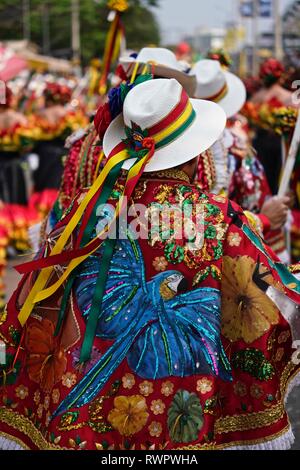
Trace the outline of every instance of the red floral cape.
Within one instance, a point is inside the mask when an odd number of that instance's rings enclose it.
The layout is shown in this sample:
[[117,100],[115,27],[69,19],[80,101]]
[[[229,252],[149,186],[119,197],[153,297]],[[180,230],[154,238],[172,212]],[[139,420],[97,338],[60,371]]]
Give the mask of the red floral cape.
[[[198,287],[210,287],[221,291],[222,344],[232,369],[232,381],[226,382],[210,374],[145,380],[131,369],[125,358],[92,402],[78,408],[72,408],[51,420],[51,415],[107,349],[111,346],[112,340],[95,339],[90,361],[79,367],[78,360],[86,325],[73,292],[70,297],[65,321],[60,336],[53,336],[64,289],[59,290],[52,298],[37,305],[22,331],[18,322],[17,314],[26,297],[34,275],[24,276],[0,320],[0,334],[7,347],[7,364],[5,372],[1,374],[2,385],[0,399],[0,442],[13,448],[19,446],[30,449],[211,449],[259,447],[276,448],[288,447],[291,439],[290,425],[284,404],[287,389],[299,372],[299,355],[293,343],[293,331],[288,321],[260,285],[262,279],[264,285],[298,305],[300,301],[297,282],[279,275],[277,258],[250,227],[239,206],[222,197],[203,194],[197,186],[189,184],[183,176],[174,172],[174,176],[140,181],[134,196],[134,202],[148,206],[152,203],[200,202],[204,206],[205,228],[203,247],[195,252],[191,252],[185,239],[170,246],[170,240],[151,239],[138,241],[143,256],[147,281],[160,272],[176,269],[185,276],[189,292]],[[82,199],[82,193],[74,201],[61,221],[49,236],[43,250],[49,251],[60,230],[67,224]],[[60,275],[60,267],[56,268],[54,278]],[[118,198],[118,186],[112,196]],[[70,240],[68,248],[75,242]]]

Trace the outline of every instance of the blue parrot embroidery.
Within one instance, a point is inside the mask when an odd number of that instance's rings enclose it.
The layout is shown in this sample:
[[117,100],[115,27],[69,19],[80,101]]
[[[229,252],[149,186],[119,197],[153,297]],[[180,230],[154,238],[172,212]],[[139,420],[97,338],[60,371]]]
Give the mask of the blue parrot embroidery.
[[[220,336],[220,291],[212,288],[200,288],[186,292],[186,280],[179,271],[165,271],[154,276],[150,281],[146,281],[143,258],[139,245],[130,238],[118,241],[112,259],[101,310],[98,321],[97,336],[104,340],[115,340],[95,365],[74,388],[54,413],[53,417],[72,407],[80,407],[94,399],[124,359],[127,359],[129,366],[136,375],[146,379],[159,379],[172,376],[184,377],[194,375],[212,375],[228,381],[232,379],[230,365],[223,348]],[[74,285],[78,305],[84,317],[88,317],[97,278],[101,269],[101,248],[99,253],[89,258],[83,265]]]

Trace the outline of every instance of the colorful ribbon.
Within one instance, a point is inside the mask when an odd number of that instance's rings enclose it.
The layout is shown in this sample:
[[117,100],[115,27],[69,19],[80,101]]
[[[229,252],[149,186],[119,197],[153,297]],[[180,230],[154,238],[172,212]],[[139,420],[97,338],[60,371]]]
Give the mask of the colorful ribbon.
[[[39,259],[22,265],[17,268],[19,272],[26,273],[37,270],[41,270],[25,302],[20,311],[18,318],[22,326],[25,324],[35,304],[50,297],[68,280],[56,330],[56,334],[62,323],[68,295],[75,277],[74,270],[86,259],[98,249],[103,242],[103,236],[108,233],[113,224],[126,207],[126,201],[129,200],[147,164],[154,154],[155,150],[167,145],[184,133],[194,120],[196,115],[194,110],[185,91],[182,90],[180,101],[168,116],[152,127],[142,132],[147,136],[139,140],[139,146],[142,152],[137,152],[137,157],[129,170],[122,195],[117,203],[113,220],[93,239],[89,241],[96,223],[96,211],[98,206],[107,202],[123,165],[125,161],[132,158],[129,146],[137,144],[134,139],[135,129],[130,130],[132,139],[128,139],[116,146],[108,157],[107,163],[66,226],[48,257]],[[104,268],[101,272],[101,278],[97,284],[87,325],[81,356],[81,361],[86,361],[89,357],[94,338],[108,270],[113,251],[114,243],[107,238],[103,256]],[[62,275],[55,283],[48,285],[54,266],[58,264],[62,265],[70,262]],[[75,230],[81,220],[81,225],[74,250],[63,251],[71,235]]]
[[217,103],[223,99],[228,93],[229,89],[228,88],[227,82],[225,82],[225,84],[221,89],[220,91],[213,95],[208,97],[204,97],[201,99],[204,99],[208,101],[212,101],[216,103]]

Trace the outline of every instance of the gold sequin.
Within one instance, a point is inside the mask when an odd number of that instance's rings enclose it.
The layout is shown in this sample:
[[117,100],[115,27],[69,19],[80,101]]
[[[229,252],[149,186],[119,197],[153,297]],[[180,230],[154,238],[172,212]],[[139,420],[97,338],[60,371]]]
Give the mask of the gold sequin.
[[250,413],[231,416],[222,417],[216,420],[214,430],[216,434],[220,434],[224,433],[244,431],[257,429],[262,427],[269,426],[277,422],[283,417],[285,412],[283,403],[280,402],[267,410],[256,412]]
[[202,444],[192,445],[184,447],[178,448],[175,450],[204,450],[202,451],[211,450],[220,450],[240,446],[244,446],[260,444],[274,440],[289,432],[290,428],[290,424],[281,431],[277,433],[267,437],[263,437],[259,439],[251,440],[244,440],[231,442],[224,444],[219,445],[214,442],[207,444]]

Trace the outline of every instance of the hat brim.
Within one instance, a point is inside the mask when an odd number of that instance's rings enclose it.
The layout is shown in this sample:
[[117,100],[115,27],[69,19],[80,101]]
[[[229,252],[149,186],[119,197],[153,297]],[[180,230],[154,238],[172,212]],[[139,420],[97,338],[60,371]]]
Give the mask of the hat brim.
[[[191,99],[191,102],[196,113],[195,119],[188,129],[180,136],[170,144],[162,148],[157,150],[145,168],[144,172],[151,172],[164,170],[175,167],[191,160],[212,146],[218,139],[221,135],[226,125],[226,116],[222,108],[217,104],[203,100]],[[106,157],[110,154],[112,150],[126,138],[123,115],[120,115],[111,123],[104,136],[103,143],[103,150]],[[130,169],[137,159],[130,159],[125,162],[122,168],[126,170]]]
[[[183,87],[189,96],[194,96],[197,84],[196,77],[188,74],[182,71],[159,64],[149,64],[149,72],[158,77],[165,78],[173,78],[177,80]],[[138,62],[135,60],[120,58],[119,62],[123,67],[127,76],[127,77],[131,77],[135,66]],[[145,67],[146,63],[141,63],[140,61],[137,72],[137,75],[142,73]]]
[[240,78],[233,74],[229,72],[224,72],[228,88],[228,92],[224,98],[217,103],[222,107],[226,114],[227,118],[231,117],[238,113],[242,108],[246,101],[246,89],[244,84]]

